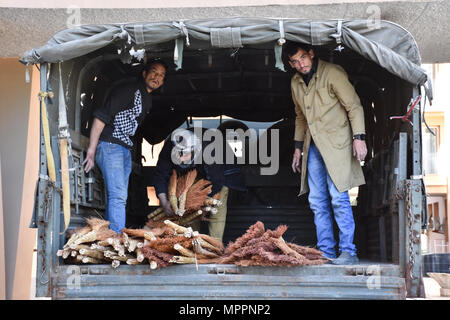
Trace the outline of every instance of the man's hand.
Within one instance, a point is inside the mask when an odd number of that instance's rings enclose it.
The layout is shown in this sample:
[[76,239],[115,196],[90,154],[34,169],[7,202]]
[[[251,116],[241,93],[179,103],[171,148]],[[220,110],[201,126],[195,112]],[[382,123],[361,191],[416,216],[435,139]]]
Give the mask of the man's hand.
[[168,202],[167,195],[164,193],[160,193],[162,194],[158,194],[158,198],[160,201],[160,205],[163,209],[166,214],[166,215],[170,217],[175,215],[175,213],[172,208],[169,201]]
[[92,150],[90,147],[87,152],[86,157],[82,164],[83,165],[84,165],[85,172],[87,173],[94,167],[95,163],[95,149]]
[[170,217],[175,215],[175,213],[172,208],[169,202],[165,202],[167,203],[162,204],[163,209],[166,214],[166,215]]
[[90,134],[90,143],[88,148],[86,157],[82,164],[83,165],[85,166],[85,172],[87,173],[94,167],[95,163],[95,155],[97,146],[99,139],[104,127],[105,127],[105,123],[97,118],[94,118]]
[[293,153],[292,168],[293,172],[299,172],[300,174],[301,170],[300,165],[301,153],[300,149],[296,148],[294,154]]
[[367,149],[366,144],[364,140],[354,139],[353,144],[353,156],[355,156],[356,157],[358,161],[363,161],[365,158],[367,154]]

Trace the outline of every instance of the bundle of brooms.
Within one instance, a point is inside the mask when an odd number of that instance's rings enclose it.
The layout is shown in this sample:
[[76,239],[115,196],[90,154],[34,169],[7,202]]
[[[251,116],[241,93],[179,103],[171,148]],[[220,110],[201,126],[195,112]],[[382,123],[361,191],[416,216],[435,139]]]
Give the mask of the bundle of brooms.
[[123,262],[130,265],[141,264],[149,264],[151,269],[157,269],[174,264],[206,264],[210,263],[223,264],[234,264],[242,266],[287,266],[320,265],[327,261],[319,250],[286,242],[282,236],[288,228],[284,225],[280,225],[274,230],[265,230],[263,223],[258,221],[247,230],[245,234],[229,244],[225,250],[222,242],[209,236],[179,225],[169,220],[162,222],[154,223],[152,228],[147,226],[142,229],[123,229],[120,235],[109,229],[109,222],[101,219],[89,218],[85,227],[75,230],[70,236],[63,249],[58,251],[58,256],[68,259],[69,263],[78,264],[82,263],[99,264],[111,263],[112,267],[116,268]]
[[292,266],[315,265],[320,265],[328,261],[322,256],[322,252],[313,248],[306,247],[291,243],[285,242],[282,236],[287,229],[287,225],[280,225],[274,230],[265,230],[263,222],[258,221],[247,230],[245,234],[229,244],[225,250],[225,255],[219,259],[217,263],[224,264],[229,264],[231,263],[242,266]]
[[158,208],[148,215],[149,224],[167,219],[173,221],[182,226],[187,226],[196,220],[200,219],[207,220],[205,216],[209,213],[216,214],[218,210],[218,206],[222,205],[220,198],[220,192],[211,197],[207,196],[211,193],[212,186],[210,181],[203,179],[196,180],[198,172],[194,169],[179,177],[174,169],[169,181],[168,190],[168,199],[175,216],[171,217],[167,216],[162,207]]
[[112,267],[117,268],[122,262],[130,265],[143,264],[149,264],[151,269],[166,267],[174,263],[182,264],[191,263],[214,263],[223,253],[224,247],[221,241],[176,224],[168,220],[153,228],[145,227],[145,229],[123,229],[120,235],[109,229],[109,222],[101,219],[89,218],[85,227],[75,230],[61,251],[60,249],[57,255],[67,259],[69,263],[78,264],[82,263],[99,264],[111,263]]

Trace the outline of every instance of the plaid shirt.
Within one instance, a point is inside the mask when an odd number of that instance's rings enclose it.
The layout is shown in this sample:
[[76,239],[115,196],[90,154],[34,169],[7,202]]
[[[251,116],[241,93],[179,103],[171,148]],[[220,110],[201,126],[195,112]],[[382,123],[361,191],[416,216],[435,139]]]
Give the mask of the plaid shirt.
[[116,89],[112,92],[103,106],[95,110],[93,116],[105,123],[105,127],[102,132],[99,140],[119,144],[131,150],[134,146],[132,139],[139,125],[144,121],[145,117],[150,111],[152,105],[151,96],[147,91],[144,83],[140,81]]

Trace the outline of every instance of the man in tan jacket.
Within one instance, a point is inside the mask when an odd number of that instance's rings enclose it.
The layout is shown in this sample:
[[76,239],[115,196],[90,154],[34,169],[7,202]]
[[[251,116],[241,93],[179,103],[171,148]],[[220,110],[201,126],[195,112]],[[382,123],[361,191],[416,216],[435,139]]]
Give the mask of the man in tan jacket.
[[[360,163],[366,157],[365,131],[363,107],[343,68],[316,58],[313,50],[310,46],[299,43],[288,43],[285,52],[289,58],[289,65],[297,71],[291,81],[292,98],[295,105],[296,117],[294,138],[295,144],[292,166],[293,172],[301,172],[301,186],[300,195],[309,191],[308,199],[314,215],[317,238],[317,247],[335,264],[353,264],[358,262],[355,245],[353,243],[355,225],[348,190],[365,183]],[[333,233],[333,214],[339,229],[339,256],[336,260],[335,241]]]

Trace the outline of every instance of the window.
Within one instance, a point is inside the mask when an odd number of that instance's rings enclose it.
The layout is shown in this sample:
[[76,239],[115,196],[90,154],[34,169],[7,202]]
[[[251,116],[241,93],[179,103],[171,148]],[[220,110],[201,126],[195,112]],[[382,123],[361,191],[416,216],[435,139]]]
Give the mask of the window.
[[439,146],[439,126],[430,126],[432,134],[428,128],[424,128],[423,133],[423,155],[424,171],[425,175],[434,174],[438,174],[437,157]]

